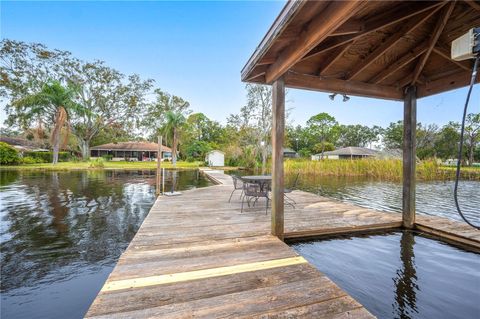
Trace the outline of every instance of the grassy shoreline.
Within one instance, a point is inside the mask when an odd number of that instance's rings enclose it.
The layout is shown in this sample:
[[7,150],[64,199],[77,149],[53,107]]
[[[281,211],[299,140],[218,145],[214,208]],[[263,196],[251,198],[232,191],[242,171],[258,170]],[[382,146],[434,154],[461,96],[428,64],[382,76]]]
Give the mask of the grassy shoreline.
[[[147,162],[105,161],[103,163],[104,167],[96,167],[94,168],[90,167],[90,162],[59,162],[58,164],[54,165],[50,163],[32,164],[27,164],[7,166],[4,165],[0,167],[1,170],[84,170],[88,169],[92,170],[111,169],[125,170],[134,169],[156,169],[158,163],[154,162]],[[177,162],[176,169],[197,169],[203,165],[203,162]],[[161,168],[172,169],[173,167],[172,162],[162,162]]]
[[[402,181],[402,160],[396,160],[361,159],[357,160],[331,160],[313,161],[305,159],[286,159],[284,167],[286,175],[290,175],[300,173],[301,175],[343,177],[362,177],[381,180],[398,181]],[[131,162],[121,161],[117,162],[109,161],[104,161],[104,167],[90,167],[90,162],[61,162],[55,165],[50,163],[34,164],[26,164],[10,166],[0,166],[0,170],[113,170],[151,170],[156,169],[156,162]],[[417,164],[417,180],[452,180],[455,176],[455,167],[448,167],[439,165],[433,161],[422,161]],[[461,176],[462,180],[473,180],[480,181],[480,168],[470,167],[462,167]],[[197,169],[204,166],[204,162],[187,162],[179,161],[176,167],[178,169]],[[169,169],[173,169],[172,162],[162,162],[162,167]],[[217,169],[230,170],[236,170],[241,168],[235,167],[223,167]]]
[[[298,159],[285,161],[284,169],[286,174],[293,174],[300,173],[301,175],[322,176],[357,177],[362,177],[381,180],[398,181],[402,181],[402,160],[396,160],[361,159],[355,160],[330,160],[314,161]],[[417,179],[426,181],[433,180],[451,180],[455,178],[455,168],[442,166],[433,161],[422,161],[417,164]],[[480,168],[470,167],[462,167],[461,176],[462,180],[476,180],[480,181]]]

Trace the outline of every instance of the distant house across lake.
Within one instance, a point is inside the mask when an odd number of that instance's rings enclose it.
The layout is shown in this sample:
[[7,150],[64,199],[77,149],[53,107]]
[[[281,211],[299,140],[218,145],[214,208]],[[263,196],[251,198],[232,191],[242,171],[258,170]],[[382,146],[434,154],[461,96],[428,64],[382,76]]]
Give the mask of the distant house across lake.
[[[131,161],[155,161],[157,157],[158,147],[158,143],[148,142],[138,142],[133,141],[127,142],[110,143],[91,147],[90,154],[91,158],[104,157],[109,157],[113,161],[120,161],[124,160]],[[172,149],[166,146],[162,146],[162,159],[171,159],[172,153]]]
[[[367,148],[359,147],[346,147],[342,148],[332,151],[328,151],[323,153],[323,159],[350,159],[369,158],[373,157],[380,158],[397,158],[397,154],[394,152],[379,151]],[[318,154],[312,155],[311,160],[319,160],[322,158],[322,154],[320,153]],[[399,156],[401,159],[401,152]]]
[[0,142],[2,142],[6,143],[10,145],[14,148],[21,153],[26,152],[46,152],[50,150],[43,148],[42,149],[39,144],[29,140],[23,138],[15,137],[9,137],[4,136],[0,137]]

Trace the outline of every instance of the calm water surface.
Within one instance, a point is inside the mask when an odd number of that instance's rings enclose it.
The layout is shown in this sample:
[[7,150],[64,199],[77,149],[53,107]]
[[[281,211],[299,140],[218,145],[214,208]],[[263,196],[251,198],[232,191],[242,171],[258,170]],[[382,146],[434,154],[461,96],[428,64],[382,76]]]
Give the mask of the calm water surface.
[[446,244],[405,231],[387,234],[297,243],[292,245],[294,249],[367,308],[371,312],[379,318],[449,318],[480,318],[480,255],[462,250]]
[[[402,212],[402,184],[398,182],[388,182],[355,177],[306,176],[300,175],[297,187],[302,190],[352,203],[356,205],[383,211],[398,213]],[[416,192],[416,207],[417,213],[444,217],[463,222],[456,210],[453,195],[454,181],[417,181]],[[480,181],[461,181],[459,185],[459,200],[462,210],[469,220],[480,226]],[[285,183],[287,187],[293,184],[295,178],[295,174],[286,175]],[[229,174],[242,175],[250,175],[255,173],[248,171],[230,171]]]
[[[54,172],[2,171],[0,173],[0,200],[1,288],[1,318],[82,318],[111,271],[120,255],[127,247],[155,200],[155,172],[150,170],[142,171],[117,171],[109,170]],[[171,189],[173,176],[175,173],[175,190],[182,190],[211,185],[210,181],[196,171],[166,172],[166,189]]]

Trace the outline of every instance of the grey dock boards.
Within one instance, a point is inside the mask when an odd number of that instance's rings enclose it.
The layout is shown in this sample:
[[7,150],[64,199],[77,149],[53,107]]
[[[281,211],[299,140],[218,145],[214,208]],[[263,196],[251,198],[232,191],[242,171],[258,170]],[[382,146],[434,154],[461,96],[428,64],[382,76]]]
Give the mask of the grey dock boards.
[[[367,310],[278,238],[270,235],[271,219],[264,212],[264,202],[258,202],[257,207],[247,209],[240,213],[240,201],[236,195],[229,204],[228,199],[232,188],[231,177],[220,171],[204,171],[218,185],[183,192],[182,196],[159,197],[129,246],[123,254],[87,313],[87,318],[216,318],[229,316],[236,318],[266,317],[273,318],[337,318],[341,317],[374,318]],[[402,226],[401,214],[384,213],[336,201],[305,192],[295,191],[292,195],[298,204],[295,210],[285,206],[285,238],[341,233],[346,234],[359,230],[378,229],[389,229]],[[464,230],[462,224],[429,217],[424,220],[419,217],[417,221],[432,226],[444,223],[442,227],[452,233],[457,229]],[[480,233],[469,232],[469,236],[480,246]]]

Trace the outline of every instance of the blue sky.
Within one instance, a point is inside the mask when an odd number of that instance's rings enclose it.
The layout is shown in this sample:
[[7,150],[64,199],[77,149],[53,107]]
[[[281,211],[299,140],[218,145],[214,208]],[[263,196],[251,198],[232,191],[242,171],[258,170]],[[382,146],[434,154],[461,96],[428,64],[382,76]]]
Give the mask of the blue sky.
[[[245,102],[244,84],[240,80],[240,71],[284,5],[283,1],[199,2],[11,2],[1,1],[1,37],[28,42],[39,42],[53,48],[71,51],[76,57],[86,60],[100,59],[126,74],[136,73],[145,78],[154,78],[156,86],[188,100],[195,112],[203,112],[209,117],[223,123],[230,113],[236,113]],[[320,112],[328,112],[343,124],[386,125],[390,122],[402,119],[402,103],[354,97],[344,104],[339,97],[333,103],[325,93],[291,90],[289,94],[292,121],[301,125],[311,116]],[[451,120],[460,121],[466,89],[462,89],[419,100],[418,105],[418,120],[424,123],[444,124]],[[471,100],[470,111],[480,112],[480,89],[476,86]],[[5,115],[3,109],[0,117],[3,121]]]

